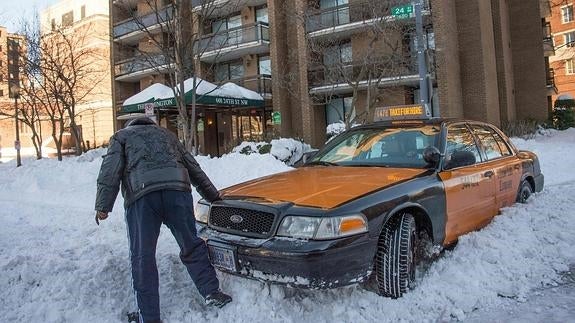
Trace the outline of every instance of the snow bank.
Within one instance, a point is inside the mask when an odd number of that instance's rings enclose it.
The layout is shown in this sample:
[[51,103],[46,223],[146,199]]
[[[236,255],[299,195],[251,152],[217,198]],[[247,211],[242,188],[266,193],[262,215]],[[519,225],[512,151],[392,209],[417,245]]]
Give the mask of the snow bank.
[[[167,322],[358,322],[373,321],[396,322],[433,322],[477,318],[476,313],[489,313],[510,302],[523,301],[537,289],[556,285],[569,264],[575,263],[575,215],[573,211],[575,184],[575,128],[526,141],[514,139],[517,146],[538,152],[546,179],[546,189],[525,204],[506,208],[486,229],[463,236],[454,250],[445,252],[419,279],[416,288],[404,297],[396,300],[383,298],[356,286],[324,291],[303,291],[258,282],[220,273],[222,288],[234,296],[234,302],[220,310],[206,308],[179,260],[177,245],[167,228],[162,228],[157,253],[163,319]],[[127,240],[120,198],[110,217],[98,227],[94,222],[95,181],[101,162],[101,158],[87,158],[82,162],[75,157],[60,162],[53,160],[27,161],[25,167],[15,168],[12,163],[0,164],[0,270],[0,322],[125,322],[124,313],[135,306],[131,292]],[[256,177],[291,169],[271,155],[252,155],[231,154],[218,158],[199,157],[198,162],[219,188]],[[564,304],[575,306],[573,297]],[[525,311],[536,310],[524,306]]]

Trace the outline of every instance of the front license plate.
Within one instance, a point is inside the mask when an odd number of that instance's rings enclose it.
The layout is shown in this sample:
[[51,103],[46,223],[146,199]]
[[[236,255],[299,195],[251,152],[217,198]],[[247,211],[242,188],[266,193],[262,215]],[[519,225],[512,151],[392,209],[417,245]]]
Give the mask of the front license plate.
[[237,271],[235,252],[233,249],[208,244],[208,249],[211,261],[214,266],[225,269],[231,271]]

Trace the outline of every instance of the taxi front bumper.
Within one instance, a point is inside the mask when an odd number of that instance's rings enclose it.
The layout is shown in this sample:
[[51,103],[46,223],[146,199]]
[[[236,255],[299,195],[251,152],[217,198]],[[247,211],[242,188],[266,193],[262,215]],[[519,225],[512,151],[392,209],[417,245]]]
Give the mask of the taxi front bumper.
[[373,261],[377,246],[377,239],[370,239],[367,233],[333,240],[319,241],[274,237],[267,239],[252,239],[219,232],[201,225],[197,234],[206,240],[209,248],[218,247],[224,247],[233,250],[236,263],[235,270],[218,267],[218,269],[228,273],[254,279],[288,285],[295,287],[318,289],[332,288],[361,282],[367,279],[371,273],[373,266]]

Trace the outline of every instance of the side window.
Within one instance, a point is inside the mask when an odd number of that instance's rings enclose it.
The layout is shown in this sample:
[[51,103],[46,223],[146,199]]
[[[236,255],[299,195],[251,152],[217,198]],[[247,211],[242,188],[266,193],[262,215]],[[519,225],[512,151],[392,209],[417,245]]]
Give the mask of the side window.
[[494,137],[492,132],[489,129],[482,126],[473,125],[472,127],[475,135],[477,136],[482,147],[483,155],[487,160],[490,160],[502,157],[502,153],[500,148]]
[[482,148],[484,157],[489,160],[511,155],[511,151],[507,145],[498,133],[493,129],[489,127],[474,125],[473,128],[475,134],[480,141]]
[[510,149],[508,145],[505,141],[498,133],[493,130],[492,129],[495,140],[498,144],[501,150],[503,156],[508,156],[512,155],[511,149]]
[[448,128],[446,147],[446,163],[445,168],[447,169],[459,167],[473,164],[481,160],[479,150],[471,133],[465,125],[455,125]]

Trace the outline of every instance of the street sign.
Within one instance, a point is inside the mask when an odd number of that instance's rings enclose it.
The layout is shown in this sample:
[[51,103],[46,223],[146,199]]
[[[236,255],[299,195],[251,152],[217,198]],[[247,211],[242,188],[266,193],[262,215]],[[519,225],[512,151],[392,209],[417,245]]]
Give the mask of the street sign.
[[145,115],[148,116],[153,116],[154,114],[154,103],[147,103],[144,105]]
[[407,4],[405,5],[392,7],[391,12],[393,17],[397,19],[406,19],[412,17],[413,11],[414,13],[413,5],[411,4]]
[[272,114],[272,123],[275,125],[280,125],[281,123],[281,113],[278,111],[274,111]]

